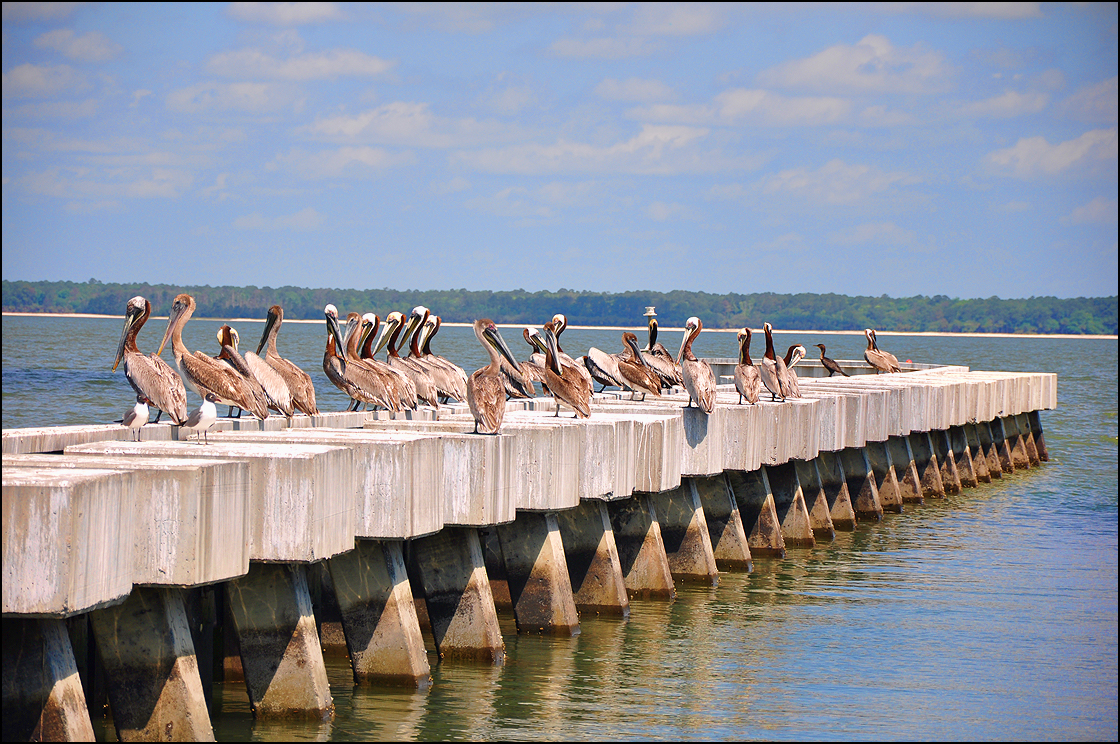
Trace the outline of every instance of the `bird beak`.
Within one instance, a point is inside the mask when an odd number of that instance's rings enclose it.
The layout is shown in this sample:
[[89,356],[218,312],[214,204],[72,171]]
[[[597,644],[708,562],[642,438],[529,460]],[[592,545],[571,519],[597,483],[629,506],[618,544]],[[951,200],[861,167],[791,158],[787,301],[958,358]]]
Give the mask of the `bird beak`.
[[396,317],[386,320],[373,353],[376,355],[387,345],[388,341],[391,336],[393,331],[398,327],[401,321]]
[[261,351],[264,347],[272,327],[274,326],[277,320],[277,316],[270,312],[267,317],[265,326],[259,343],[256,352],[259,356]]
[[345,358],[342,352],[343,346],[343,342],[339,322],[337,318],[331,315],[327,315],[326,318],[329,332],[335,337],[335,352],[337,357],[341,359]]
[[112,369],[114,372],[122,359],[125,349],[125,344],[130,328],[134,323],[137,316],[130,309],[126,316],[125,322],[119,342],[116,357]]
[[182,310],[180,306],[174,305],[169,315],[168,324],[163,338],[157,352],[157,356],[160,356],[168,340],[170,339],[177,317],[181,314]]
[[484,330],[483,334],[491,345],[506,359],[515,370],[519,368],[519,364],[515,359],[512,352],[498,331],[496,327],[489,327]]

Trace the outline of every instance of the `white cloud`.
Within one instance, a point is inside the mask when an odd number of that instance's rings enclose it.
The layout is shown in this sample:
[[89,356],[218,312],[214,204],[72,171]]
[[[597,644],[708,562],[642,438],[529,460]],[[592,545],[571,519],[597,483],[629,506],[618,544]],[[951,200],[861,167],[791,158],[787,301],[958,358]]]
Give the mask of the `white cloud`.
[[916,234],[912,231],[901,228],[891,222],[863,223],[851,229],[834,232],[829,235],[830,242],[841,245],[860,245],[864,244],[897,245],[907,246],[916,244],[917,240]]
[[34,45],[40,48],[54,49],[70,59],[86,62],[103,62],[114,58],[123,51],[123,47],[107,38],[104,34],[94,31],[76,37],[72,29],[58,29],[44,34],[34,40]]
[[867,92],[907,93],[932,93],[949,89],[953,71],[940,53],[927,50],[920,43],[909,49],[894,47],[887,38],[880,35],[868,35],[854,45],[835,45],[809,58],[782,63],[758,74],[759,83],[768,87],[797,87],[831,91],[840,90]]
[[560,57],[606,59],[618,59],[647,56],[659,50],[661,46],[646,39],[634,37],[602,37],[604,38],[581,39],[566,38],[555,41],[550,47],[551,52]]
[[308,2],[304,3],[288,2],[265,3],[261,2],[232,2],[228,7],[227,11],[231,17],[243,21],[285,26],[317,23],[344,20],[345,16],[336,3],[324,2]]
[[26,21],[37,22],[62,20],[68,18],[77,7],[83,3],[76,2],[4,2],[2,8],[2,20],[17,22]]
[[51,66],[26,63],[15,67],[2,75],[2,89],[4,98],[27,97],[45,97],[63,93],[72,93],[89,87],[84,74],[67,65],[59,65]]
[[1001,118],[1012,117],[1042,111],[1047,105],[1050,97],[1042,93],[1020,93],[1013,91],[1007,91],[1002,95],[964,105],[961,110],[963,115],[973,117],[992,117]]
[[1083,121],[1117,122],[1118,112],[1118,80],[1116,75],[1102,82],[1081,88],[1062,103],[1062,108],[1064,112],[1073,117]]
[[336,149],[310,152],[300,149],[295,149],[285,155],[278,155],[268,168],[290,171],[303,178],[315,180],[346,177],[355,178],[369,177],[394,167],[411,162],[413,158],[410,153],[392,153],[380,148],[368,147],[341,147]]
[[30,193],[66,199],[90,199],[103,201],[124,198],[176,198],[185,192],[193,183],[193,176],[188,171],[171,168],[138,168],[120,167],[108,169],[95,169],[83,167],[71,167],[63,169],[57,168],[39,172],[30,172],[19,179],[20,184]]
[[611,78],[604,79],[595,89],[594,93],[605,100],[626,101],[648,101],[663,100],[673,97],[673,90],[660,81],[651,79],[644,79],[632,77],[622,81]]
[[274,112],[297,104],[299,97],[298,92],[279,84],[243,82],[224,84],[213,82],[204,82],[170,92],[165,99],[167,108],[184,113],[198,113],[208,111],[235,110],[253,113]]
[[888,12],[903,12],[921,14],[941,18],[977,18],[1007,20],[1016,20],[1028,18],[1041,18],[1043,15],[1037,2],[902,2],[882,4],[875,7]]
[[311,134],[337,141],[359,141],[429,148],[444,148],[474,146],[491,142],[505,142],[523,139],[525,135],[515,126],[491,120],[480,121],[472,118],[452,119],[435,115],[427,103],[393,102],[356,115],[346,115],[321,119],[303,129]]
[[235,219],[232,226],[237,229],[265,231],[288,230],[310,231],[320,226],[326,218],[313,207],[308,207],[294,214],[276,217],[265,217],[258,211]]
[[383,74],[395,66],[397,62],[373,57],[352,49],[341,49],[320,53],[300,54],[281,61],[257,49],[244,49],[215,55],[206,64],[211,73],[228,77],[276,79],[303,81],[322,79],[333,79],[341,76],[372,77]]
[[898,186],[920,183],[922,179],[903,172],[885,172],[875,167],[864,165],[850,165],[836,158],[815,171],[802,168],[785,170],[762,179],[759,183],[763,193],[787,193],[831,204],[853,204],[861,202],[874,194],[887,191]]
[[644,121],[715,126],[753,125],[758,126],[812,126],[835,123],[849,117],[851,106],[845,99],[822,97],[787,97],[764,90],[739,88],[729,90],[717,95],[711,104],[658,104],[632,109],[627,112],[628,118]]
[[636,6],[634,16],[628,31],[636,36],[685,36],[706,34],[719,30],[723,25],[723,18],[718,5],[695,3],[648,3]]
[[1021,178],[1028,178],[1039,174],[1054,175],[1076,166],[1092,166],[1104,161],[1117,159],[1117,128],[1092,130],[1075,139],[1051,145],[1042,136],[1020,139],[1015,146],[995,151],[985,157],[985,161],[997,171],[1011,174]]
[[1118,199],[1114,198],[1097,197],[1088,203],[1075,209],[1070,216],[1061,219],[1064,224],[1092,224],[1096,223],[1113,224],[1117,222]]

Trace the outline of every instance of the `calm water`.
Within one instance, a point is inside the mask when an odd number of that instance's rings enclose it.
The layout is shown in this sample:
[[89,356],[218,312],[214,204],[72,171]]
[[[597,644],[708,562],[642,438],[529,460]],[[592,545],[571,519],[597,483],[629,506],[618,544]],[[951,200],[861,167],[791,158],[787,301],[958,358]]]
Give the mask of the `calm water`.
[[[881,346],[905,361],[965,364],[974,369],[1057,372],[1060,408],[1041,413],[1051,462],[947,499],[913,507],[811,549],[791,550],[785,560],[756,559],[753,574],[724,573],[717,588],[679,585],[676,602],[634,601],[628,621],[583,617],[580,636],[568,639],[515,634],[512,616],[502,616],[508,658],[499,666],[432,661],[434,684],[425,692],[353,686],[345,657],[327,657],[337,715],[331,723],[255,724],[242,684],[217,685],[221,709],[214,722],[218,739],[298,740],[785,739],[1117,739],[1117,341],[880,336]],[[3,427],[107,422],[121,417],[134,400],[121,371],[110,372],[122,320],[3,317]],[[321,369],[325,325],[288,323],[280,334],[280,351],[312,374],[322,410],[341,410],[348,403],[326,380]],[[433,348],[472,372],[485,361],[470,329],[443,327]],[[825,343],[834,359],[861,359],[863,335],[777,335],[777,345]],[[608,351],[620,350],[619,331],[568,330],[562,344],[573,357],[593,345]],[[191,320],[184,335],[188,348],[215,352],[218,322]],[[694,348],[699,356],[734,357],[735,335],[704,332]],[[167,321],[152,321],[138,339],[142,351],[155,351]],[[240,323],[243,349],[253,349],[264,324]],[[502,333],[521,359],[529,353],[516,328]],[[675,352],[681,332],[662,332],[660,340]],[[763,341],[756,336],[752,355],[761,357]]]

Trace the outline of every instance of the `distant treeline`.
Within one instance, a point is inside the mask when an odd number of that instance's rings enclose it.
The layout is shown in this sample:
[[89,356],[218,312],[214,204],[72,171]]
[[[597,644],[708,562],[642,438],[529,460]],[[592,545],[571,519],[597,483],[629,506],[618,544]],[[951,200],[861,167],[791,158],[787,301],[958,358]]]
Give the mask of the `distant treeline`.
[[123,314],[128,298],[141,294],[152,303],[154,315],[167,315],[175,296],[183,291],[196,298],[196,317],[227,319],[241,317],[263,319],[272,304],[282,305],[286,318],[321,319],[326,304],[335,304],[341,312],[373,312],[383,317],[393,309],[407,313],[415,305],[424,305],[447,322],[470,322],[483,317],[510,324],[541,324],[558,312],[566,315],[570,325],[645,325],[644,308],[655,305],[660,325],[680,327],[694,314],[709,328],[760,327],[765,321],[780,329],[827,330],[859,330],[869,327],[890,331],[1103,334],[1117,334],[1117,297],[1062,299],[1051,297],[960,300],[944,296],[899,298],[809,294],[714,294],[688,291],[604,293],[566,290],[530,292],[522,291],[308,289],[296,287],[185,287],[144,284],[109,284],[90,279],[87,283],[3,281],[3,311],[13,312]]

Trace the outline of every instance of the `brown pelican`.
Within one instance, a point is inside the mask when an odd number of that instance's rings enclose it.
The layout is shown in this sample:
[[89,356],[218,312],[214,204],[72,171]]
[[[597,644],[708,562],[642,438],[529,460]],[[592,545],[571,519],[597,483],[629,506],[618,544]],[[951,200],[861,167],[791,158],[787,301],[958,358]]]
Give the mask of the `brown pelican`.
[[386,363],[376,359],[373,354],[372,345],[381,322],[379,317],[372,313],[365,313],[362,317],[362,332],[360,358],[363,363],[383,376],[396,396],[398,404],[391,410],[398,411],[406,409],[415,410],[419,403],[416,392],[416,388],[412,381],[399,369],[390,366]]
[[[431,340],[438,332],[442,324],[440,316],[431,315],[425,322],[423,328],[423,337],[420,351],[423,358],[448,369],[450,373],[459,379],[464,397],[467,375],[463,369],[446,358],[432,353],[430,346]],[[462,401],[466,398],[457,398]]]
[[[241,375],[252,391],[257,403],[266,408],[270,408],[268,394],[249,370],[249,364],[246,364],[243,356],[237,352],[237,342],[233,339],[236,332],[229,326],[225,325],[217,329],[217,343],[221,346],[221,350],[214,358],[222,361],[229,365],[236,373]],[[227,417],[233,416],[233,406],[226,413]],[[241,410],[240,407],[237,411],[237,418],[241,418]]]
[[170,365],[157,354],[144,355],[138,349],[135,338],[150,315],[151,303],[141,296],[135,296],[127,303],[125,322],[113,367],[113,372],[123,359],[126,379],[137,394],[142,396],[159,410],[156,423],[165,411],[176,424],[182,424],[188,417],[186,391],[182,380]]
[[263,358],[284,380],[289,389],[294,408],[308,415],[318,415],[314,386],[310,376],[296,365],[278,354],[276,344],[276,338],[283,321],[283,311],[281,306],[273,304],[268,311],[266,322],[256,354],[260,355],[262,350],[267,344],[267,353]]
[[326,319],[327,331],[327,339],[323,359],[323,369],[328,379],[353,401],[347,410],[353,410],[360,403],[358,398],[359,392],[358,387],[353,381],[346,378],[345,372],[347,365],[342,353],[343,343],[337,317],[337,310],[333,304],[328,304],[324,310]]
[[871,329],[865,329],[865,335],[868,343],[864,353],[864,356],[869,365],[875,369],[877,374],[881,372],[901,372],[896,359],[891,355],[886,354],[878,349],[875,337],[875,332]]
[[[251,375],[261,386],[268,400],[269,408],[278,412],[289,418],[293,415],[295,410],[290,390],[283,377],[263,359],[253,352],[247,351],[242,357]],[[239,335],[236,329],[230,328],[233,353],[238,355]]]
[[385,327],[382,331],[373,353],[376,354],[387,347],[386,363],[391,367],[403,373],[415,386],[417,398],[439,411],[439,394],[427,370],[413,360],[400,357],[397,344],[403,330],[403,340],[408,338],[419,322],[419,318],[414,316],[406,323],[402,313],[393,310],[385,319]]
[[752,405],[757,404],[761,389],[761,378],[758,368],[753,365],[749,350],[751,338],[751,332],[749,327],[745,327],[737,333],[740,351],[739,362],[734,369],[734,383],[739,395],[739,405],[743,402],[744,397]]
[[465,401],[466,389],[466,374],[463,370],[449,361],[431,354],[430,350],[425,352],[422,347],[426,347],[428,342],[438,326],[434,321],[429,325],[429,320],[434,318],[426,307],[418,306],[413,311],[413,315],[420,317],[419,327],[411,336],[409,358],[422,366],[426,370],[436,387],[439,395],[443,396],[445,401],[450,398],[460,401]]
[[552,330],[557,342],[556,347],[556,352],[561,366],[569,366],[575,368],[576,372],[583,378],[587,385],[588,389],[593,391],[593,379],[587,367],[581,363],[577,363],[575,359],[565,353],[560,345],[560,335],[563,333],[567,326],[566,316],[557,312],[552,319]]
[[146,397],[142,394],[136,395],[136,402],[133,408],[125,414],[121,422],[126,427],[135,433],[136,438],[135,441],[140,441],[140,430],[148,421],[149,411]]
[[[581,357],[580,360],[589,372],[594,380],[602,384],[601,392],[608,386],[614,386],[624,389],[629,387],[619,368],[619,362],[625,355],[609,354],[595,347],[591,347],[585,356]],[[660,378],[658,378],[658,388],[660,388]]]
[[556,416],[558,416],[561,402],[572,408],[576,418],[586,418],[590,416],[591,388],[578,373],[574,365],[568,366],[561,366],[554,329],[555,323],[551,321],[544,326],[545,363],[545,381],[557,404]]
[[702,330],[702,324],[698,317],[693,316],[688,319],[677,360],[681,369],[683,384],[690,396],[688,407],[694,400],[699,408],[706,414],[710,414],[714,408],[716,396],[716,381],[713,371],[707,362],[696,358],[691,349],[692,344]]
[[668,388],[682,384],[681,369],[675,358],[662,343],[657,342],[658,325],[653,307],[647,307],[645,315],[648,319],[648,343],[642,354],[648,366],[654,369],[661,379],[663,387]]
[[488,319],[478,319],[473,325],[475,336],[486,350],[490,358],[490,364],[474,372],[468,380],[467,391],[467,402],[475,422],[474,433],[493,434],[499,433],[505,411],[506,393],[500,370],[499,359],[504,357],[511,365],[517,365],[514,357],[492,321]]
[[[401,411],[400,398],[393,374],[369,364],[359,356],[359,344],[362,339],[363,318],[356,312],[350,312],[347,317],[344,357],[346,363],[343,370],[344,378],[356,385],[354,411],[360,402],[394,411]],[[331,323],[338,324],[337,311],[331,317]],[[328,306],[329,310],[334,310],[333,306]]]
[[625,348],[629,353],[617,361],[617,368],[627,387],[632,391],[631,400],[636,392],[641,392],[643,402],[647,393],[660,397],[662,384],[661,379],[654,370],[647,365],[637,345],[637,336],[630,332],[625,332],[621,336]]
[[766,322],[763,327],[766,338],[766,351],[760,367],[760,375],[762,383],[772,396],[772,403],[780,396],[784,402],[789,395],[788,381],[784,361],[776,356],[774,352],[771,323]]
[[893,354],[883,351],[878,347],[877,338],[877,333],[873,328],[871,334],[874,349],[881,354],[891,367],[891,372],[902,372],[897,359]]
[[194,432],[202,445],[201,437],[206,437],[206,444],[208,444],[207,432],[216,422],[217,418],[216,403],[218,399],[213,392],[207,392],[204,397],[204,401],[200,407],[191,413],[181,428],[188,430],[188,442],[191,430]]
[[840,366],[836,361],[826,356],[825,357],[826,347],[822,344],[816,344],[814,345],[820,349],[820,359],[822,364],[829,372],[829,377],[836,373],[839,373],[844,376],[850,376]]
[[800,391],[797,376],[793,368],[806,354],[806,348],[798,343],[790,346],[784,359],[784,363],[786,366],[786,377],[789,389],[789,396],[795,398],[802,398]]
[[191,353],[182,341],[182,329],[197,307],[191,295],[181,294],[176,297],[170,313],[167,329],[160,347],[160,353],[170,338],[178,370],[185,383],[203,397],[212,392],[217,402],[247,410],[262,419],[268,417],[267,405],[258,400],[245,379],[228,365],[199,351]]

